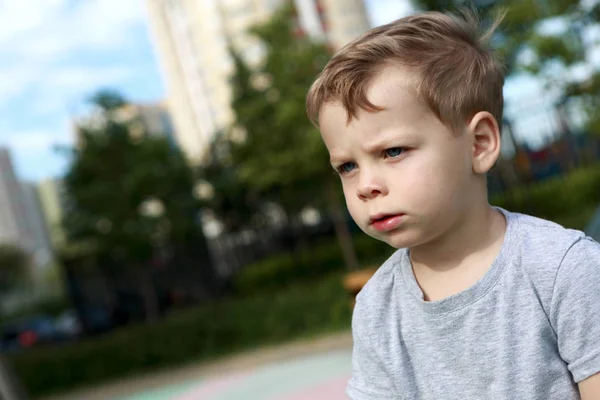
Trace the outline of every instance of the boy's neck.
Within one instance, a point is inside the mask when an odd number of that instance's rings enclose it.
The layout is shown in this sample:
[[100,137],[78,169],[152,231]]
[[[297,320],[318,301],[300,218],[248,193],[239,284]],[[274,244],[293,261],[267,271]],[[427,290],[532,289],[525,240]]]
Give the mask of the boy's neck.
[[435,240],[424,245],[409,249],[414,267],[425,268],[434,272],[448,271],[469,262],[474,256],[479,259],[478,255],[489,255],[488,251],[495,252],[494,259],[502,244],[506,228],[506,220],[502,214],[486,202],[480,206],[472,209],[467,215],[458,220],[455,229],[442,235]]

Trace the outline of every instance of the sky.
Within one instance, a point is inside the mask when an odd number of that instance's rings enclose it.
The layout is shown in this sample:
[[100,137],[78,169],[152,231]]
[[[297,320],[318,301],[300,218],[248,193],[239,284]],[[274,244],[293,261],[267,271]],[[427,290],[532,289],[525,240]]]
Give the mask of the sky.
[[[23,180],[36,181],[61,176],[66,171],[67,159],[55,147],[70,145],[74,139],[70,123],[72,117],[90,95],[100,88],[113,88],[121,92],[129,100],[135,102],[153,102],[161,99],[165,94],[164,82],[153,47],[148,26],[144,0],[0,0],[0,146],[9,146],[18,178]],[[373,25],[379,25],[410,13],[410,8],[406,0],[367,0],[366,5]],[[511,86],[520,90],[526,87],[534,88],[535,83],[525,80]],[[518,92],[509,88],[508,93]]]
[[96,89],[106,87],[118,89],[130,100],[146,102],[160,99],[164,93],[163,83],[149,37],[143,0],[0,0],[0,144],[10,148],[17,175],[22,179],[35,181],[61,175],[65,170],[67,159],[54,148],[72,143],[73,137],[69,118]]

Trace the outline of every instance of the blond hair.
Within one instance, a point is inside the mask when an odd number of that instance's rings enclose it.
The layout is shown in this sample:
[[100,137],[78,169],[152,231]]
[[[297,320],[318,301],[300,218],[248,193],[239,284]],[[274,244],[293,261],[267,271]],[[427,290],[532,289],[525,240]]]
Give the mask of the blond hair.
[[486,47],[486,43],[503,17],[498,17],[492,27],[485,33],[481,33],[480,20],[474,12],[464,10],[457,14],[434,12],[419,13],[370,30],[344,47],[335,54],[319,75],[309,90],[306,103],[307,113],[313,124],[318,125],[319,111],[326,102],[339,100],[348,113],[348,122],[357,117],[358,108],[370,111],[378,111],[382,108],[370,102],[366,93],[372,80],[384,68],[395,64],[409,67],[417,73],[418,81],[415,88],[420,99],[425,102],[441,121],[453,127],[458,126],[479,111],[489,111],[500,125],[503,112],[503,101],[504,67],[491,50]]

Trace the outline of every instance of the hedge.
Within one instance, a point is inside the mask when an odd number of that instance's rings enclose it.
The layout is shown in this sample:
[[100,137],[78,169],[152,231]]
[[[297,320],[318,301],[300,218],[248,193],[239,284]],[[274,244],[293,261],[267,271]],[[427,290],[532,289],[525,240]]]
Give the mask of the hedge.
[[[305,252],[298,254],[285,253],[280,255],[276,255],[246,266],[235,278],[234,286],[238,294],[243,295],[267,291],[277,290],[299,281],[311,281],[329,273],[343,271],[345,266],[339,245],[335,238],[331,238]],[[391,255],[394,249],[385,243],[371,238],[361,233],[354,236],[353,240],[357,256],[364,267],[380,264]]]
[[[491,199],[491,203],[511,211],[524,213],[555,221],[569,228],[583,230],[587,224],[600,200],[600,164],[590,167],[576,170],[567,176],[552,179],[513,189]],[[331,238],[306,253],[277,255],[246,266],[236,277],[234,286],[239,294],[246,295],[257,292],[275,290],[297,281],[315,279],[326,273],[344,270],[344,262],[336,238]],[[363,266],[378,265],[394,252],[391,247],[360,232],[353,239],[358,257]]]
[[12,355],[10,359],[16,372],[32,396],[49,394],[156,369],[210,358],[258,345],[279,342],[308,335],[350,328],[351,313],[348,297],[341,284],[341,276],[336,274],[328,276],[316,283],[293,286],[284,291],[238,299],[223,300],[175,314],[157,324],[131,326],[109,334],[77,343],[28,351]]
[[600,204],[600,165],[595,165],[591,167],[578,169],[566,176],[550,179],[526,186],[513,189],[506,193],[493,197],[491,203],[512,211],[533,215],[552,220],[559,220],[583,214]]
[[58,316],[62,312],[70,308],[70,301],[65,297],[61,296],[59,297],[47,298],[37,301],[33,304],[29,304],[14,311],[0,316],[0,325],[6,322],[18,319],[42,314],[43,315]]

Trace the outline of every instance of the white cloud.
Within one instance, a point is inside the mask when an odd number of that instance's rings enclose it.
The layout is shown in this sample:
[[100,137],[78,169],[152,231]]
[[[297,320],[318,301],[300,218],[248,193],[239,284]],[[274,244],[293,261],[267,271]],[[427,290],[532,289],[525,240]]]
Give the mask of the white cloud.
[[127,43],[130,29],[143,21],[144,14],[139,0],[132,0],[119,3],[114,0],[87,0],[79,3],[75,8],[66,10],[54,19],[46,22],[37,29],[31,30],[24,35],[25,45],[20,45],[17,51],[25,57],[31,58],[51,56],[67,55],[75,51],[93,48],[97,50],[115,50]]
[[46,116],[53,115],[57,117],[64,116],[75,113],[82,105],[79,103],[85,103],[89,95],[99,88],[109,87],[113,87],[116,82],[122,82],[127,80],[132,73],[127,67],[121,66],[115,66],[103,68],[87,68],[72,66],[55,71],[52,75],[52,79],[44,83],[41,91],[37,96],[33,96],[29,103],[29,112],[38,116]]
[[112,66],[104,68],[85,68],[74,66],[60,69],[54,73],[51,80],[45,84],[45,88],[52,92],[66,89],[77,88],[87,93],[94,88],[120,81],[128,76],[131,72],[128,68],[120,66]]
[[38,28],[43,24],[45,19],[52,19],[66,6],[66,0],[20,0],[18,1],[5,1],[0,4],[0,45],[9,41],[17,35]]
[[393,21],[408,15],[414,12],[414,8],[409,0],[367,0],[367,7],[372,26],[379,26]]
[[33,152],[48,149],[57,146],[69,145],[72,144],[72,138],[60,134],[61,130],[50,130],[46,131],[38,130],[28,131],[9,136],[5,136],[1,138],[0,143],[1,144],[19,152]]
[[68,145],[72,143],[72,133],[69,125],[70,117],[78,103],[82,103],[91,92],[102,87],[122,87],[136,77],[139,72],[135,63],[121,57],[137,49],[140,33],[145,33],[145,16],[143,0],[0,0],[0,107],[0,144],[11,148],[20,162],[21,172],[28,176],[42,176],[51,163],[57,164],[52,150],[55,145]]
[[129,28],[144,21],[143,5],[141,0],[118,1],[114,0],[90,0],[80,1],[71,7],[66,0],[20,0],[7,2],[5,6],[0,6],[0,44],[2,49],[11,49],[21,55],[33,57],[51,55],[83,48],[90,46],[95,47],[103,45],[113,48],[127,40]]
[[37,67],[30,65],[16,65],[12,66],[6,66],[4,67],[0,66],[0,107],[7,102],[13,97],[19,94],[24,88],[30,80],[32,76],[36,74]]
[[[114,65],[108,67],[107,71],[102,72],[99,67],[89,68],[82,65],[64,68],[63,64],[66,60],[86,51],[103,52],[109,53],[128,45],[132,29],[144,23],[144,15],[141,0],[129,0],[120,2],[113,0],[88,0],[77,2],[75,6],[70,6],[66,0],[20,0],[4,2],[0,9],[0,58],[7,61],[0,65],[0,106],[13,97],[35,86],[48,84],[53,87],[57,86],[53,81],[58,80],[63,86],[80,84],[84,77],[103,75],[108,77],[115,76]],[[118,78],[122,78],[122,73],[118,73]],[[108,79],[101,79],[104,84]]]

